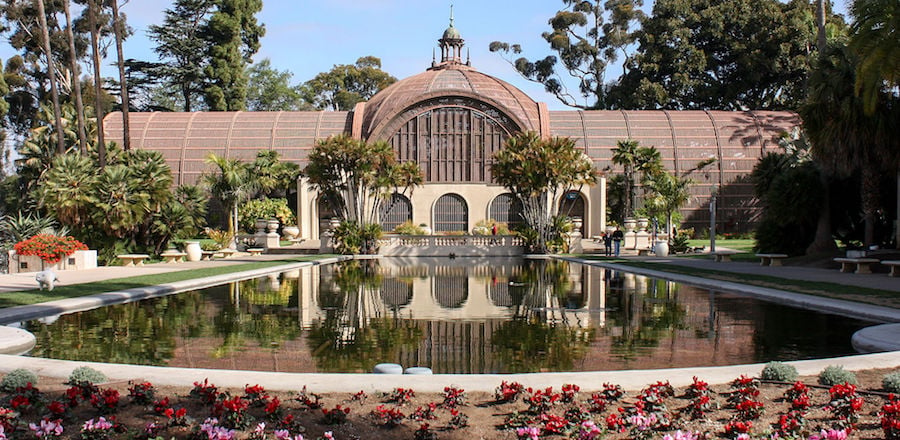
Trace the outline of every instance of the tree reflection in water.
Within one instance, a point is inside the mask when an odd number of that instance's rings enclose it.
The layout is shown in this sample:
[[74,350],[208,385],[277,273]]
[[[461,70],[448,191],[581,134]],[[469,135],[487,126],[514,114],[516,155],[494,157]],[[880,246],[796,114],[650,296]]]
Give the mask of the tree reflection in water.
[[422,332],[413,319],[403,319],[397,316],[399,306],[390,307],[394,316],[383,316],[378,302],[382,301],[381,289],[383,278],[378,272],[377,260],[353,260],[330,266],[333,270],[329,282],[323,282],[320,286],[318,301],[325,317],[313,323],[307,340],[320,372],[368,372],[377,364],[383,362],[397,362],[401,355],[401,351],[415,351],[422,339]]

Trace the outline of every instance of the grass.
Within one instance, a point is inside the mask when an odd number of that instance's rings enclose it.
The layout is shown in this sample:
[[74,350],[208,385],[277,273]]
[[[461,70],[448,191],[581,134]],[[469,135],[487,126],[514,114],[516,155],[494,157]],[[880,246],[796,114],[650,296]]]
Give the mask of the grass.
[[99,293],[151,286],[242,271],[268,268],[293,263],[318,260],[331,255],[306,255],[272,260],[194,269],[188,269],[171,272],[113,279],[72,285],[58,286],[52,291],[29,290],[0,293],[0,307],[8,307],[35,304],[50,301],[91,295]]
[[[755,240],[751,239],[717,239],[716,241],[717,247],[724,247],[738,251],[745,252],[753,252],[753,248],[755,244]],[[690,247],[704,247],[709,248],[710,244],[709,239],[692,239],[687,241]]]

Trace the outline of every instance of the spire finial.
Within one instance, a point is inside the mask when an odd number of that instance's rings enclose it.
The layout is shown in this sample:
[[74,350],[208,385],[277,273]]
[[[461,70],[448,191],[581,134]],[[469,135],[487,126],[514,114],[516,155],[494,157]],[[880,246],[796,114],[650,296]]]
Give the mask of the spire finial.
[[454,23],[453,6],[453,5],[451,1],[450,8],[450,27],[453,27]]

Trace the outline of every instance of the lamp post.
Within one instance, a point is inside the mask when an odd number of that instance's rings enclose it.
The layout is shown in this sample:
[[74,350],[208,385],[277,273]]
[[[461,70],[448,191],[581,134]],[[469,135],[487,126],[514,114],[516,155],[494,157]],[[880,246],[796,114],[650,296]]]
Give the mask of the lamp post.
[[716,249],[715,245],[716,235],[716,202],[718,187],[719,186],[715,185],[711,195],[709,208],[710,212],[710,252],[715,253]]

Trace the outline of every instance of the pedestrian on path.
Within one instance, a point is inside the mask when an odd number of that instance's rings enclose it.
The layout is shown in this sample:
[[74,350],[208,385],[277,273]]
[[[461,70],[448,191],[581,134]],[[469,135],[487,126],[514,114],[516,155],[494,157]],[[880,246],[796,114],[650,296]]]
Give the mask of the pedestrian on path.
[[608,256],[612,256],[612,246],[613,240],[611,234],[607,232],[603,233],[603,241],[605,249],[605,256],[610,257]]
[[615,230],[612,234],[612,238],[614,245],[614,255],[619,258],[620,253],[621,243],[624,238],[623,233],[617,226]]

